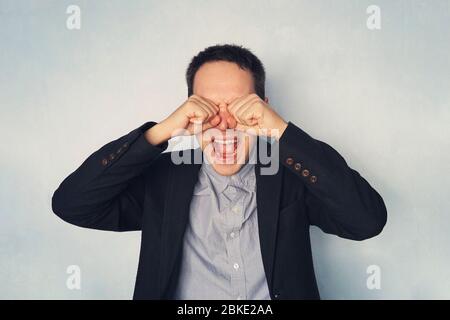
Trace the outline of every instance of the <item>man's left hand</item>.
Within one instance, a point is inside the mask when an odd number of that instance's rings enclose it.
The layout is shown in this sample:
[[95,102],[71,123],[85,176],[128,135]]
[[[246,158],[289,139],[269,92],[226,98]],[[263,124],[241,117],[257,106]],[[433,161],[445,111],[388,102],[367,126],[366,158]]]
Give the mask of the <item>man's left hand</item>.
[[228,111],[233,115],[237,122],[236,129],[250,133],[253,132],[258,135],[272,136],[279,139],[288,125],[269,105],[256,94],[251,94],[246,96],[240,97],[231,102],[228,106]]

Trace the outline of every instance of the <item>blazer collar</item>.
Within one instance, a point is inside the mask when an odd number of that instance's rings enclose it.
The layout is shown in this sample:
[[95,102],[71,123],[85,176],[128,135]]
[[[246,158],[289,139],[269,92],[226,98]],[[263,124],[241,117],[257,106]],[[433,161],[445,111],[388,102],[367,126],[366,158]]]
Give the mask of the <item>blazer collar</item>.
[[160,293],[163,298],[168,298],[167,295],[172,274],[178,256],[181,252],[184,233],[188,222],[190,203],[192,198],[194,187],[198,180],[198,175],[201,165],[192,160],[197,159],[203,159],[200,148],[181,151],[183,153],[190,152],[191,164],[187,164],[171,165],[168,180],[168,190],[165,200],[165,206],[162,224],[161,245],[161,257],[159,275],[159,285]]

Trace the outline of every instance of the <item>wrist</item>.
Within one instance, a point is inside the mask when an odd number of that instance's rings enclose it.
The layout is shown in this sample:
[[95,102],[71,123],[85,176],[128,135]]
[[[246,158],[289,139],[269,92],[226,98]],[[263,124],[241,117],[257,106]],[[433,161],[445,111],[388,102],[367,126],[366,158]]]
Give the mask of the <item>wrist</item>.
[[288,123],[284,121],[284,120],[280,118],[280,123],[277,127],[277,133],[276,137],[278,141],[279,140],[285,131],[288,126]]
[[279,140],[282,135],[286,129],[288,125],[288,123],[276,113],[272,110],[271,109],[272,112],[268,114],[269,115],[265,117],[268,121],[266,128],[270,128],[268,134],[273,137]]
[[268,134],[273,137],[279,140],[286,129],[288,125],[288,123],[276,112],[271,108],[267,106],[264,113],[262,118],[265,119],[266,124],[262,127],[269,129],[269,130]]
[[161,123],[157,123],[146,131],[144,134],[147,141],[151,144],[155,146],[159,145],[167,141],[170,137],[167,137],[165,133],[164,127]]

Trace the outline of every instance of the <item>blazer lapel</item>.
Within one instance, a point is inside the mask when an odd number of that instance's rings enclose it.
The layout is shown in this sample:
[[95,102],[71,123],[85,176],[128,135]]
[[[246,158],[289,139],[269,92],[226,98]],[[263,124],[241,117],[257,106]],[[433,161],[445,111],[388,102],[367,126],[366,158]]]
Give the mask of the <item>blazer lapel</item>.
[[[255,168],[257,191],[257,203],[258,223],[260,243],[262,258],[267,281],[270,290],[272,293],[273,270],[278,224],[280,199],[281,179],[281,164],[276,173],[271,175],[261,175],[261,168],[265,166],[260,163],[259,150],[260,152],[259,143],[265,143],[259,138],[257,161]],[[268,150],[270,150],[270,146],[269,144]]]
[[[183,237],[189,218],[189,210],[194,188],[198,179],[198,175],[201,164],[188,164],[173,165],[169,177],[169,187],[165,202],[165,208],[162,226],[162,235],[161,233],[162,244],[160,268],[160,292],[162,296],[166,293],[177,257],[181,250]],[[196,154],[197,160],[201,150],[199,149],[192,150],[191,155]],[[191,163],[194,161],[191,156]]]
[[[182,247],[183,236],[189,219],[189,210],[194,188],[198,180],[198,175],[201,164],[184,164],[173,166],[169,176],[169,191],[166,196],[161,239],[162,239],[160,268],[159,272],[160,278],[160,291],[161,297],[165,295],[167,290],[177,257]],[[272,288],[273,270],[273,265],[275,252],[278,222],[280,196],[281,182],[281,166],[275,175],[261,175],[261,168],[265,166],[261,163],[258,155],[255,167],[257,199],[258,225],[261,251],[266,278],[270,289]],[[202,156],[200,149],[194,149],[193,153],[197,159]],[[262,141],[259,139],[257,151],[259,155],[259,144]]]

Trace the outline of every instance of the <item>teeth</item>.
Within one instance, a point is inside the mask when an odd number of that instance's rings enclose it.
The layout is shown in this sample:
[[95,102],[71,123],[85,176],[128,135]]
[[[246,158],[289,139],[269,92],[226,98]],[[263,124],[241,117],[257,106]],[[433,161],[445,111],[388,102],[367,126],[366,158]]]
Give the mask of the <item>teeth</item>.
[[220,144],[224,144],[228,145],[229,144],[233,144],[235,143],[235,139],[229,140],[221,140],[215,139],[214,142]]

